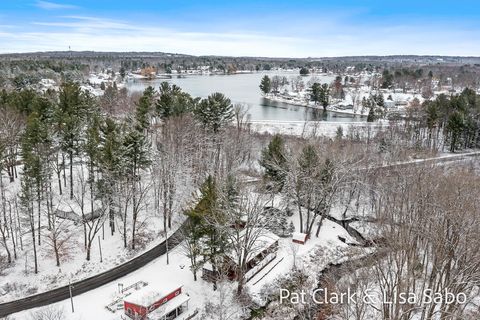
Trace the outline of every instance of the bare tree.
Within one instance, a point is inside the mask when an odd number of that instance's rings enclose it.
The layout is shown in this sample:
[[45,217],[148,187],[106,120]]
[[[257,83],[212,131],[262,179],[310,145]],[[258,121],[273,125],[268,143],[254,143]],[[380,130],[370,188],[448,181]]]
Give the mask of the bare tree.
[[146,209],[146,201],[150,188],[150,182],[142,183],[142,181],[138,181],[136,184],[136,188],[132,188],[133,195],[133,199],[136,199],[132,203],[132,249],[136,249],[136,245],[137,237],[136,239],[137,232],[145,227],[144,223],[146,220],[139,221],[140,213]]
[[192,272],[195,281],[197,281],[197,272],[201,269],[202,265],[200,258],[203,251],[202,238],[202,232],[198,225],[191,219],[188,219],[184,224],[181,229],[182,238],[184,239],[180,244],[180,248],[183,254],[190,259],[190,269]]
[[235,271],[237,283],[237,294],[242,294],[246,280],[246,274],[248,270],[248,263],[265,249],[264,245],[273,239],[264,239],[270,236],[266,228],[269,223],[269,219],[263,213],[268,200],[259,194],[252,194],[251,191],[245,188],[238,188],[238,196],[232,199],[232,195],[227,192],[222,195],[223,201],[222,209],[224,213],[219,220],[211,221],[215,224],[215,228],[221,232],[227,240],[231,253],[231,257],[235,264]]
[[33,320],[62,320],[66,319],[66,316],[63,308],[52,306],[46,306],[48,307],[43,307],[38,310],[39,311],[31,312],[30,315],[30,319]]
[[20,114],[9,108],[3,107],[0,110],[0,138],[3,150],[1,162],[4,162],[5,166],[2,165],[2,170],[6,169],[11,182],[13,182],[17,176],[17,169],[16,171],[18,151],[21,134],[23,132],[24,120]]
[[51,214],[47,213],[47,218],[50,219],[50,227],[45,233],[47,240],[47,245],[53,250],[55,257],[57,267],[60,267],[61,263],[61,258],[68,255],[70,240],[74,233],[68,232],[72,226],[73,222],[67,219],[60,219],[56,213],[56,209],[54,209],[53,202],[53,194],[50,186],[46,196],[49,198],[49,202],[50,210]]
[[[388,252],[383,259],[377,259],[373,267],[374,280],[378,285],[379,295],[393,302],[377,306],[380,311],[379,319],[461,319],[466,313],[468,302],[462,304],[455,298],[452,303],[447,303],[444,293],[449,292],[455,296],[464,295],[469,298],[479,285],[480,273],[480,254],[478,250],[480,239],[476,226],[480,220],[478,208],[480,191],[475,172],[459,168],[449,172],[441,168],[416,167],[409,170],[397,171],[393,169],[379,181],[379,194],[374,206],[377,217],[381,223],[382,244]],[[424,304],[421,300],[403,304],[394,299],[402,292],[411,292],[422,298],[427,291],[431,292],[430,296],[439,295],[443,298]]]
[[89,213],[85,212],[85,207],[86,209],[88,199],[93,199],[93,197],[88,197],[87,192],[90,189],[84,175],[84,170],[80,170],[78,177],[78,182],[76,186],[76,192],[74,192],[74,200],[80,209],[81,211],[81,220],[84,230],[84,238],[86,254],[86,260],[89,261],[91,257],[91,248],[97,234],[102,228],[107,216],[107,206],[105,206],[103,202],[98,205],[95,201],[89,206],[94,209]]

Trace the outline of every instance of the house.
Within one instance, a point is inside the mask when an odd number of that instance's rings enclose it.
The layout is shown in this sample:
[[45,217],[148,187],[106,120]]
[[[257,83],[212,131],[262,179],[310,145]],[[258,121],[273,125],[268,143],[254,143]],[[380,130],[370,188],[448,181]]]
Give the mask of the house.
[[147,66],[149,67],[142,68],[140,72],[141,75],[145,78],[149,79],[153,79],[155,78],[157,73],[157,69],[154,67],[153,67]]
[[295,231],[292,235],[292,242],[304,245],[308,239],[308,235],[304,233],[296,232]]
[[395,101],[390,100],[386,100],[385,102],[384,100],[384,104],[385,108],[390,110],[392,109],[396,109],[397,106],[396,105]]
[[[246,262],[247,267],[245,275],[245,281],[248,281],[264,268],[277,257],[278,245],[279,237],[273,233],[265,229],[252,228],[248,232],[258,235],[253,243],[247,253]],[[239,255],[245,255],[245,250],[240,251],[232,250],[224,256],[223,265],[228,277],[231,281],[235,279],[238,268]],[[202,274],[202,278],[208,281],[211,281],[219,276],[218,272],[214,272],[211,264],[207,263],[203,265]],[[240,233],[240,237],[245,236],[245,229]]]
[[139,290],[124,298],[124,311],[126,315],[132,319],[139,320],[181,320],[193,318],[193,315],[188,313],[188,304],[190,299],[189,295],[183,292],[182,286],[174,285],[166,286],[160,290]]

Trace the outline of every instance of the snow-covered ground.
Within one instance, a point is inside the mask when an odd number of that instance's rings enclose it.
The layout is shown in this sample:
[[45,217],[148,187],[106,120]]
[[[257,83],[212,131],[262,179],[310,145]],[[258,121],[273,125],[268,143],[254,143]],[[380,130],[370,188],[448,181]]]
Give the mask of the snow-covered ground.
[[[61,265],[57,267],[51,238],[52,232],[45,227],[41,230],[41,245],[37,244],[38,264],[39,273],[34,274],[34,259],[32,247],[32,237],[21,213],[20,203],[17,201],[20,214],[19,220],[22,226],[22,232],[21,242],[24,250],[20,250],[20,242],[17,238],[17,252],[18,258],[8,265],[2,271],[0,286],[0,302],[6,302],[46,291],[78,281],[108,270],[125,262],[141,254],[147,250],[162,242],[165,238],[163,230],[163,216],[154,208],[153,189],[150,188],[138,217],[137,228],[137,246],[136,250],[131,250],[131,213],[127,218],[127,248],[124,248],[122,220],[116,217],[116,232],[112,236],[107,221],[94,238],[91,250],[91,260],[86,262],[86,250],[84,246],[84,234],[83,223],[76,224],[69,220],[57,218],[58,230],[62,230],[58,241],[65,239],[65,245],[60,255]],[[55,180],[52,186],[54,195],[53,202],[54,208],[66,211],[73,211],[77,216],[81,216],[81,211],[78,200],[69,200],[69,187],[64,188],[64,194],[60,196],[58,190],[58,185]],[[192,189],[187,182],[182,180],[177,187],[177,202],[175,212],[181,212],[180,208],[191,196]],[[10,183],[7,177],[3,175],[3,184],[9,188],[5,195],[15,211],[14,200],[20,191],[20,180]],[[172,216],[172,232],[176,230],[185,217],[180,213]],[[48,226],[46,210],[43,206],[41,214],[42,226]],[[84,203],[86,215],[91,212],[88,193]],[[78,165],[74,167],[74,177],[79,179],[82,169]],[[78,198],[80,183],[78,179],[74,183],[75,194]],[[9,243],[13,256],[13,249]],[[100,258],[100,249],[103,254]],[[18,173],[21,174],[21,166]]]
[[[119,298],[117,284],[121,283],[125,287],[140,281],[148,282],[148,291],[164,288],[165,284],[182,286],[185,291],[190,295],[189,310],[193,311],[197,308],[201,311],[206,302],[210,302],[215,296],[212,284],[205,281],[199,277],[198,281],[193,281],[193,276],[189,268],[189,259],[183,254],[181,245],[173,249],[170,253],[170,262],[167,266],[166,256],[160,257],[146,266],[118,280],[73,298],[74,302],[75,313],[71,312],[70,300],[65,300],[43,308],[63,309],[66,319],[73,320],[98,319],[107,320],[116,320],[121,319],[122,311],[112,312],[107,310],[105,306]],[[314,236],[303,245],[293,243],[291,237],[280,239],[277,258],[270,263],[247,283],[247,289],[258,304],[263,301],[262,289],[269,284],[290,271],[295,263],[297,268],[307,268],[313,272],[318,272],[331,262],[336,262],[347,257],[351,249],[349,245],[339,240],[339,236],[346,239],[346,243],[356,243],[355,239],[349,236],[348,232],[339,225],[325,219],[318,238]],[[33,309],[14,314],[10,317],[17,320],[26,319],[37,311]],[[321,263],[317,263],[314,268],[310,264],[312,260],[311,252],[321,252],[322,256]],[[299,220],[298,212],[288,219],[298,226]],[[281,200],[277,198],[274,202],[276,206],[281,206]]]
[[366,130],[371,130],[372,135],[377,130],[388,125],[388,121],[382,120],[374,123],[360,122],[341,122],[319,121],[297,121],[253,120],[250,123],[252,129],[261,133],[278,134],[282,134],[296,136],[309,136],[313,135],[320,136],[335,137],[337,133],[338,128],[341,127],[343,131],[343,136],[348,135],[352,128],[362,128]]

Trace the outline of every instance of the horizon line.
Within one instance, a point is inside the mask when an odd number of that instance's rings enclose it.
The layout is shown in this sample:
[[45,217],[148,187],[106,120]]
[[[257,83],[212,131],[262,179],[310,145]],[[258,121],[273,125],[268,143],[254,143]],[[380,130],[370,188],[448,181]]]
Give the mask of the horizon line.
[[163,54],[178,55],[196,57],[220,57],[243,58],[252,58],[275,59],[320,59],[343,58],[357,58],[380,57],[422,57],[455,58],[480,58],[480,56],[464,55],[449,55],[427,54],[393,54],[383,55],[379,54],[359,55],[324,56],[311,56],[307,57],[291,56],[276,57],[270,56],[253,56],[244,55],[240,56],[228,55],[198,55],[183,53],[178,53],[158,51],[107,51],[85,50],[76,51],[72,50],[49,50],[47,51],[36,51],[14,52],[0,52],[0,56],[15,55],[30,55],[37,54],[60,53],[87,53],[130,54]]

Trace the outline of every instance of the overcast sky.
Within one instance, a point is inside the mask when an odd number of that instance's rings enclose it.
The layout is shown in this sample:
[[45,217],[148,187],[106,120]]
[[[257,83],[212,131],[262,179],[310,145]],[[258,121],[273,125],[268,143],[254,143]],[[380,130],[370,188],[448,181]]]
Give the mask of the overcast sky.
[[136,0],[132,1],[103,0],[40,1],[34,0],[0,0],[0,53],[64,50],[127,51],[156,51],[203,55],[259,56],[282,57],[306,57],[407,54],[480,56],[480,1],[468,0],[447,1],[413,0],[397,1],[393,0],[307,1],[298,0],[256,1],[249,0],[235,1]]

